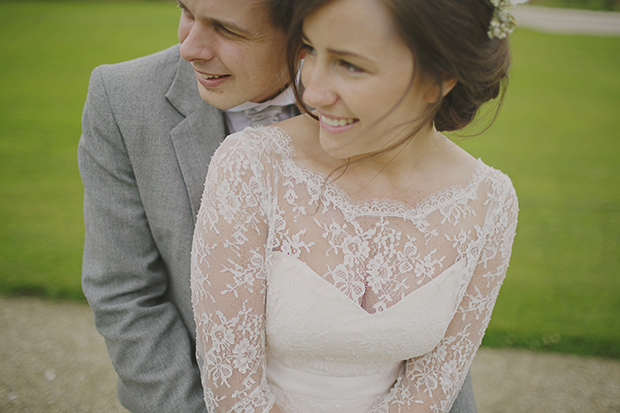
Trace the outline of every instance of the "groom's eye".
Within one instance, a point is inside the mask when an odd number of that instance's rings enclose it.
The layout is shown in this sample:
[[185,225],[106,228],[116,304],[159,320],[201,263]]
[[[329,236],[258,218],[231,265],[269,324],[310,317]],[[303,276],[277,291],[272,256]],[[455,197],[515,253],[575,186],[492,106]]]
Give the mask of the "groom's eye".
[[178,8],[181,10],[182,14],[190,18],[192,18],[192,14],[191,13],[183,3],[178,2],[177,7]]
[[215,30],[227,36],[234,37],[242,37],[239,34],[229,29],[224,26],[220,25],[216,25],[215,28]]

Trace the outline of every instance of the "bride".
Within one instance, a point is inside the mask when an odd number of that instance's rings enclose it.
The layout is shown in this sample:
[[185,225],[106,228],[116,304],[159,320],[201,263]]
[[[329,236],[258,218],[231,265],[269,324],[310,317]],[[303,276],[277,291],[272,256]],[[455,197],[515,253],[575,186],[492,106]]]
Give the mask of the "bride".
[[448,412],[466,376],[486,328],[508,266],[517,220],[517,199],[509,177],[477,160],[440,133],[460,129],[471,122],[481,104],[501,95],[510,60],[507,36],[515,22],[508,13],[509,1],[469,0],[298,0],[290,38],[291,73],[296,73],[298,54],[304,55],[299,95],[313,111],[273,126],[247,129],[227,137],[211,160],[194,240],[192,259],[192,294],[197,331],[197,354],[209,411],[262,412]]

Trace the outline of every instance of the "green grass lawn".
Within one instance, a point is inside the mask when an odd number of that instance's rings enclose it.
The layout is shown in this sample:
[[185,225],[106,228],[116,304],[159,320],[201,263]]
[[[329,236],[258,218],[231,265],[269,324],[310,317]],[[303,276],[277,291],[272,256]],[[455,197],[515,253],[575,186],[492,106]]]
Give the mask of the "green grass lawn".
[[180,13],[173,2],[0,2],[0,294],[36,293],[51,297],[83,299],[80,285],[81,253],[83,238],[82,203],[82,188],[76,161],[77,145],[81,131],[81,112],[85,100],[90,72],[98,64],[119,62],[152,53],[177,43],[176,30]]
[[513,38],[514,61],[510,87],[501,116],[488,133],[463,144],[466,149],[510,175],[519,195],[520,205],[519,225],[509,272],[501,293],[484,343],[488,345],[514,345],[620,358],[620,116],[620,38],[605,38],[549,35],[518,29]]
[[[519,29],[513,37],[514,60],[512,80],[501,117],[487,133],[462,144],[471,153],[510,175],[519,194],[521,213],[512,262],[484,342],[488,346],[512,346],[620,358],[620,143],[619,120],[620,96],[620,38],[548,35]],[[154,52],[176,43],[176,29],[179,12],[171,2],[19,2],[0,2],[0,295],[37,294],[52,298],[83,299],[80,284],[81,251],[83,238],[82,189],[76,162],[76,149],[81,130],[80,119],[90,72],[97,64],[118,62]]]

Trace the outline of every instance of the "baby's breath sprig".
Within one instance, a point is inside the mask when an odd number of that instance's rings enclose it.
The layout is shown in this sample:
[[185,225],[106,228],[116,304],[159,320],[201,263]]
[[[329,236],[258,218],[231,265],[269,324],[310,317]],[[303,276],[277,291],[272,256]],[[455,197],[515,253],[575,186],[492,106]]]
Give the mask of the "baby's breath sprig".
[[512,9],[518,4],[524,3],[528,0],[490,0],[495,8],[493,16],[491,20],[488,35],[491,39],[495,38],[502,39],[512,32],[517,25],[517,20],[511,12]]

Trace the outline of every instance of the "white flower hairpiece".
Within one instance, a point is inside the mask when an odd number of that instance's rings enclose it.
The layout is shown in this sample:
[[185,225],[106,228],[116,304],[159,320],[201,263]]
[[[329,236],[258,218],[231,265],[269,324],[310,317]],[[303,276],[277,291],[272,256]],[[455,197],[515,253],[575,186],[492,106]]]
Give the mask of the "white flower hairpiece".
[[493,16],[491,20],[488,35],[491,39],[496,38],[501,39],[505,37],[514,30],[517,24],[517,20],[511,12],[514,7],[519,4],[525,3],[528,0],[490,0],[492,4],[495,8]]

